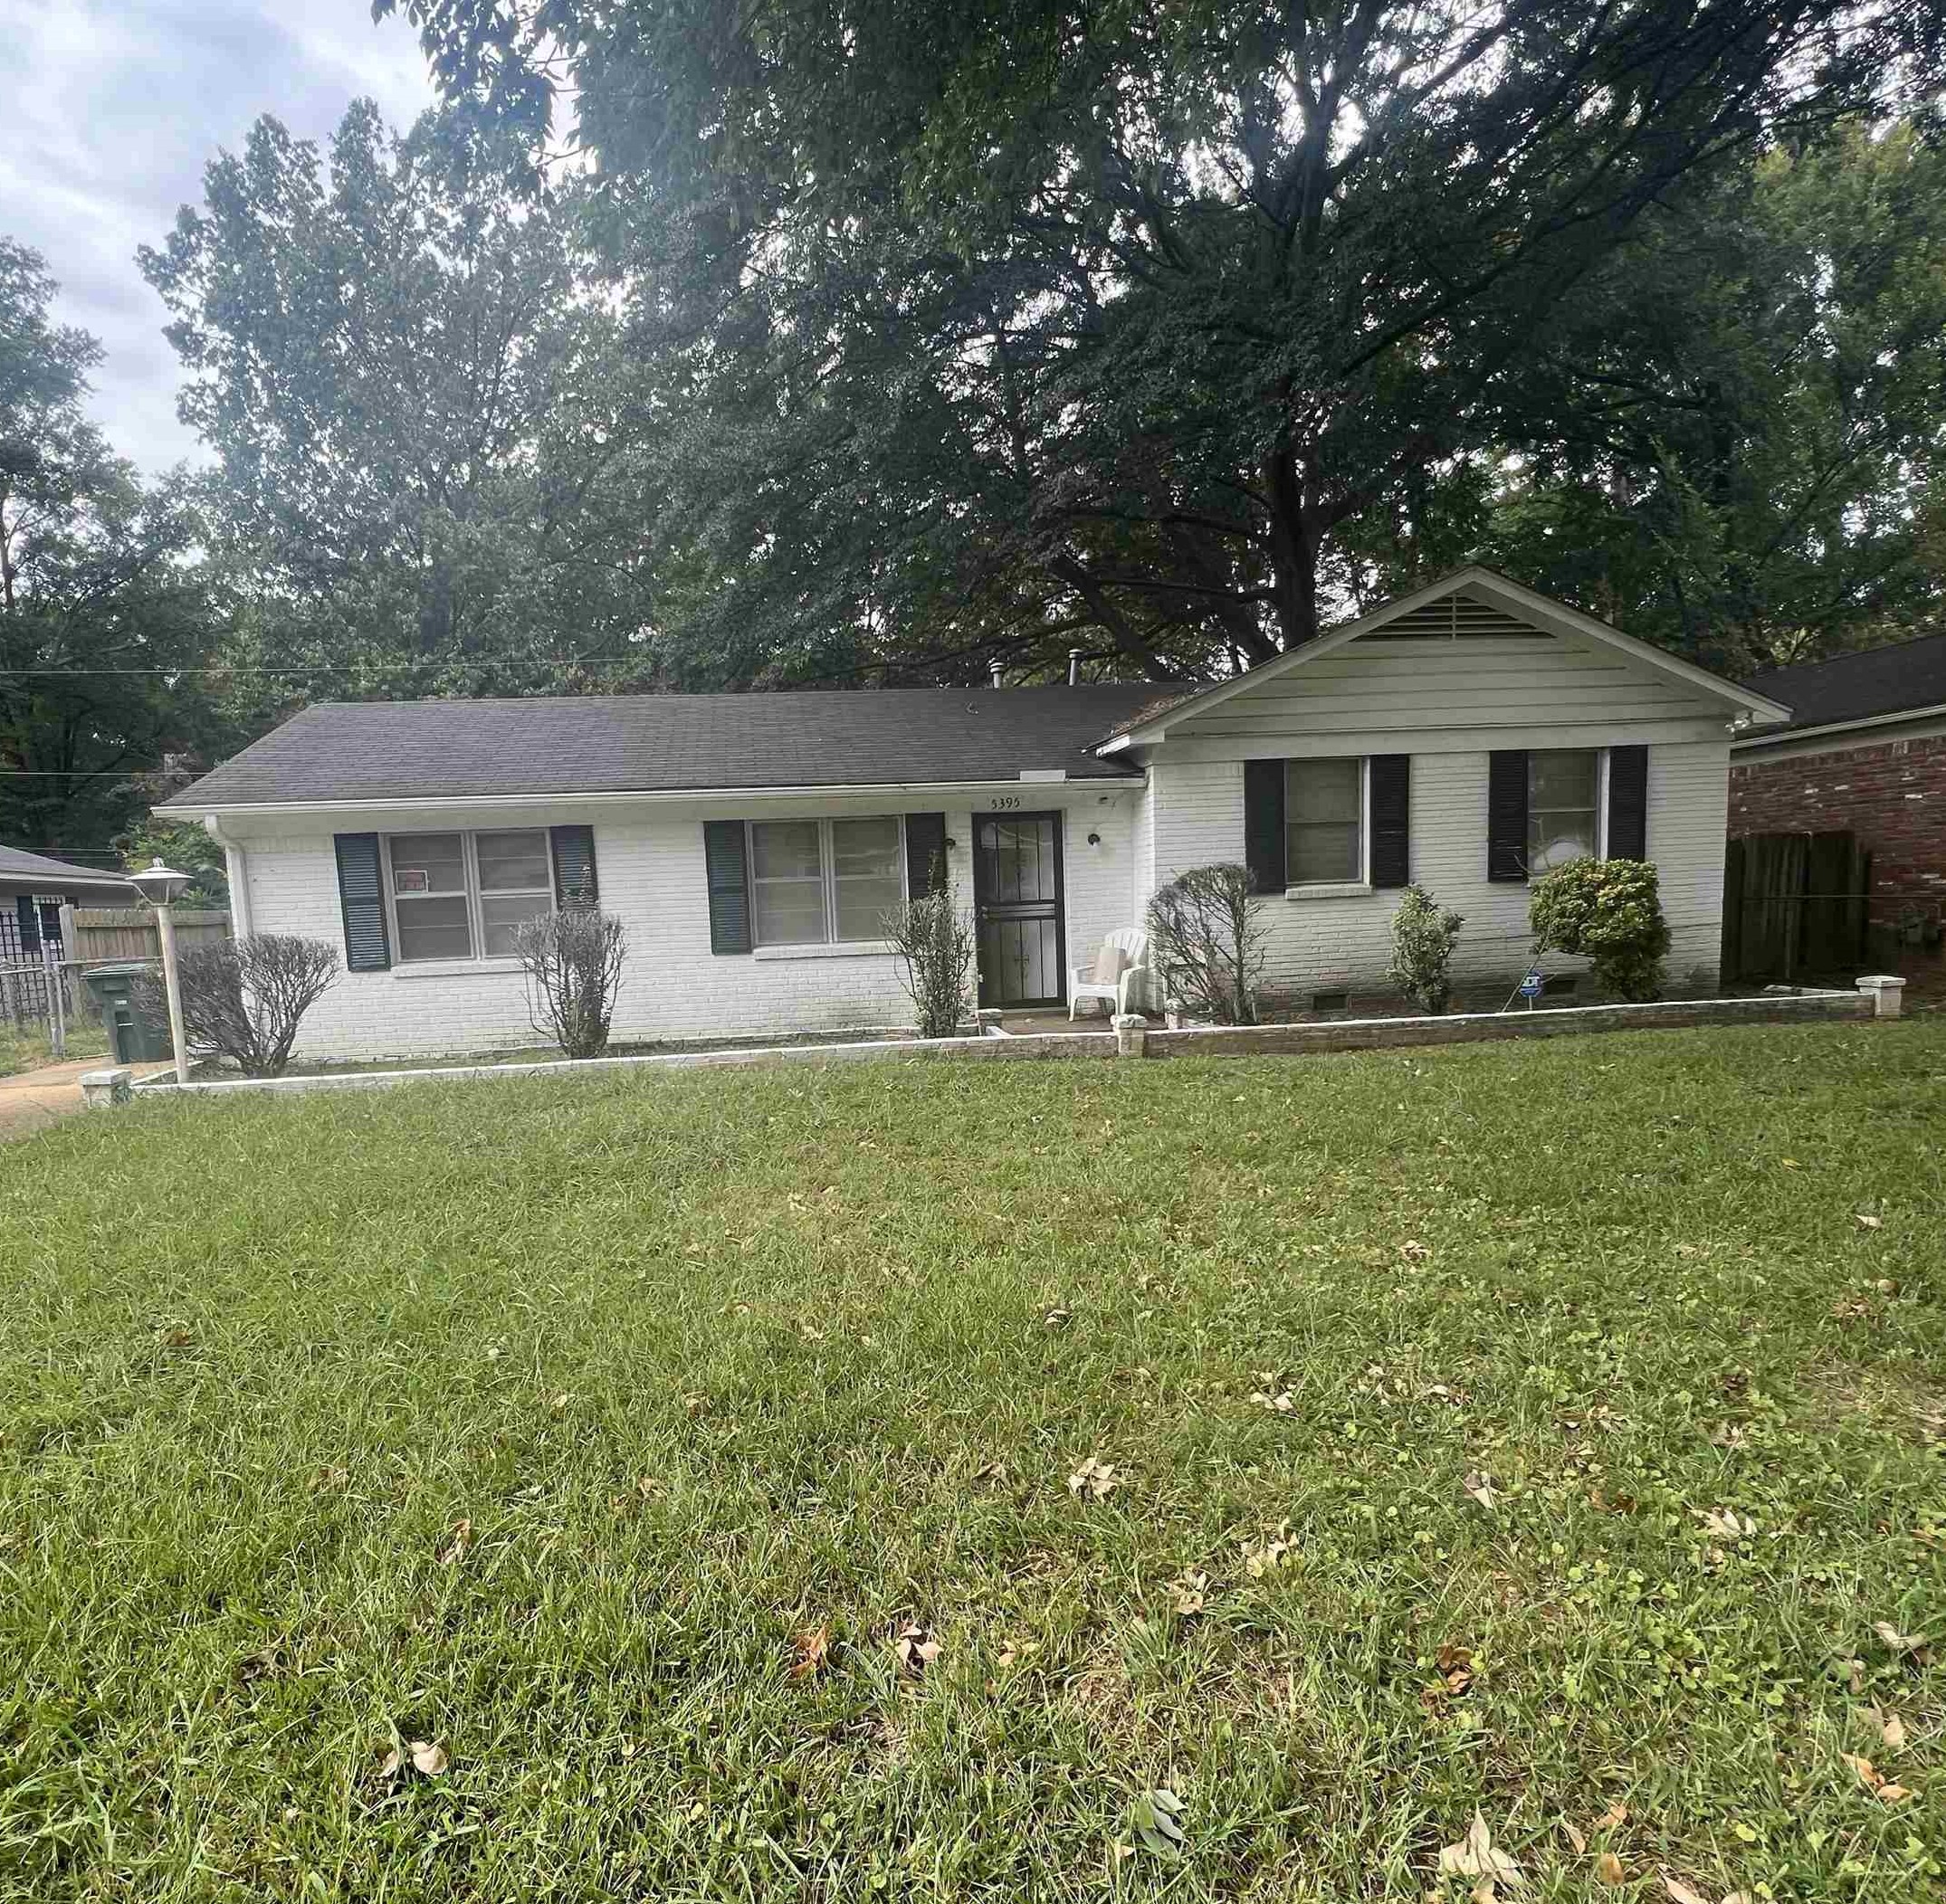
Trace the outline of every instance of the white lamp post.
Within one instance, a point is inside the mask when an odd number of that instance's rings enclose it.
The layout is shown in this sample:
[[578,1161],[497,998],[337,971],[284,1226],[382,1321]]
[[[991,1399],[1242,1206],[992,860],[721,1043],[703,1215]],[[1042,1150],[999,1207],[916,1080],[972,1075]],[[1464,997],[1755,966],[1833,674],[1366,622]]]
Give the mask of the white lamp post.
[[193,876],[168,869],[158,857],[147,869],[128,875],[145,900],[156,909],[176,1080],[185,1085],[190,1081],[179,985],[173,904],[193,882]]

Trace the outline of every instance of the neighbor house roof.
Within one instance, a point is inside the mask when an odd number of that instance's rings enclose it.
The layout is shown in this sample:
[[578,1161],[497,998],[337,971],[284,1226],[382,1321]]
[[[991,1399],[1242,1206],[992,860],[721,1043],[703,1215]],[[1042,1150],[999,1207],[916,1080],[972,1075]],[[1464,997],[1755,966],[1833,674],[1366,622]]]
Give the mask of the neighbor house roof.
[[604,794],[978,783],[1064,772],[1071,778],[1124,779],[1130,769],[1091,751],[1104,734],[1161,698],[1155,685],[1085,685],[1007,689],[942,689],[326,703],[309,707],[157,809],[187,815],[226,807]]
[[17,888],[32,886],[55,891],[81,886],[134,898],[136,890],[124,877],[110,870],[85,868],[20,849],[0,845],[0,883]]
[[[1489,633],[1496,618],[1504,630],[1511,620],[1548,634],[1579,636],[1629,654],[1649,666],[1739,709],[1758,721],[1773,724],[1788,719],[1790,709],[1767,692],[1725,679],[1477,563],[1446,573],[1413,592],[1388,600],[1257,667],[1213,686],[1178,694],[1125,721],[1104,744],[1121,747],[1159,739],[1175,724],[1259,687],[1265,679],[1295,671],[1360,638],[1409,630],[1415,636],[1426,633],[1424,620],[1435,605],[1455,596],[1467,615],[1487,617],[1480,631]],[[1464,615],[1455,615],[1451,633],[1461,633]]]
[[1751,677],[1744,685],[1791,706],[1790,730],[1838,728],[1946,709],[1946,633],[1844,654],[1824,661],[1770,671]]

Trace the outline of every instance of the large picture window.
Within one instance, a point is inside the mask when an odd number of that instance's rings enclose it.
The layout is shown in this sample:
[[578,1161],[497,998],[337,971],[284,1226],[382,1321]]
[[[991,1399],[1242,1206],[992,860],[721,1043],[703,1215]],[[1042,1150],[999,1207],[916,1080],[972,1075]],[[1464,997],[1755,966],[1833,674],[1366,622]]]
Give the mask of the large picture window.
[[522,922],[553,910],[555,902],[547,830],[518,830],[394,834],[386,837],[387,881],[398,961],[458,960],[510,956],[514,929]]
[[1528,818],[1527,866],[1531,877],[1578,858],[1600,856],[1600,750],[1535,750],[1528,755]]
[[1285,762],[1286,881],[1291,886],[1359,883],[1365,879],[1364,813],[1364,761],[1359,757],[1293,759]]
[[904,892],[901,823],[896,815],[851,819],[749,822],[749,858],[756,943],[760,946],[873,941],[883,938],[882,916],[901,904]]

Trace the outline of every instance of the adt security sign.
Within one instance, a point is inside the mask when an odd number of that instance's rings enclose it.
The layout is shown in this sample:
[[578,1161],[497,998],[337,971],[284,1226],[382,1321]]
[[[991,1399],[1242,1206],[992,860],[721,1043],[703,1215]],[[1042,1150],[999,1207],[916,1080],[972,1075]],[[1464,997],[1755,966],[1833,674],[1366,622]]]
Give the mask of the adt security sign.
[[1531,1001],[1541,995],[1543,988],[1543,981],[1541,974],[1531,970],[1523,978],[1518,989],[1520,995]]

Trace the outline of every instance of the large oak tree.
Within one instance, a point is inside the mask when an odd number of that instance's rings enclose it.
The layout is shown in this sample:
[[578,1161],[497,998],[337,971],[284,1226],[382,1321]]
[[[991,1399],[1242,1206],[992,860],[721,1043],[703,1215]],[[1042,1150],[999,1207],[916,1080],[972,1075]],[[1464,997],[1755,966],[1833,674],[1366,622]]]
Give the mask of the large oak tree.
[[1444,472],[1484,444],[1563,307],[1644,233],[1646,214],[1704,191],[1722,168],[1891,101],[1938,39],[1938,9],[1821,0],[1329,0],[1318,5],[1050,0],[548,0],[532,7],[406,0],[449,83],[538,136],[552,78],[572,80],[579,138],[598,162],[595,201],[657,402],[673,416],[665,528],[686,557],[663,603],[678,663],[691,678],[952,673],[997,652],[1032,668],[1078,641],[1120,672],[1196,673],[1303,641],[1368,569],[1361,523],[1428,516]]

